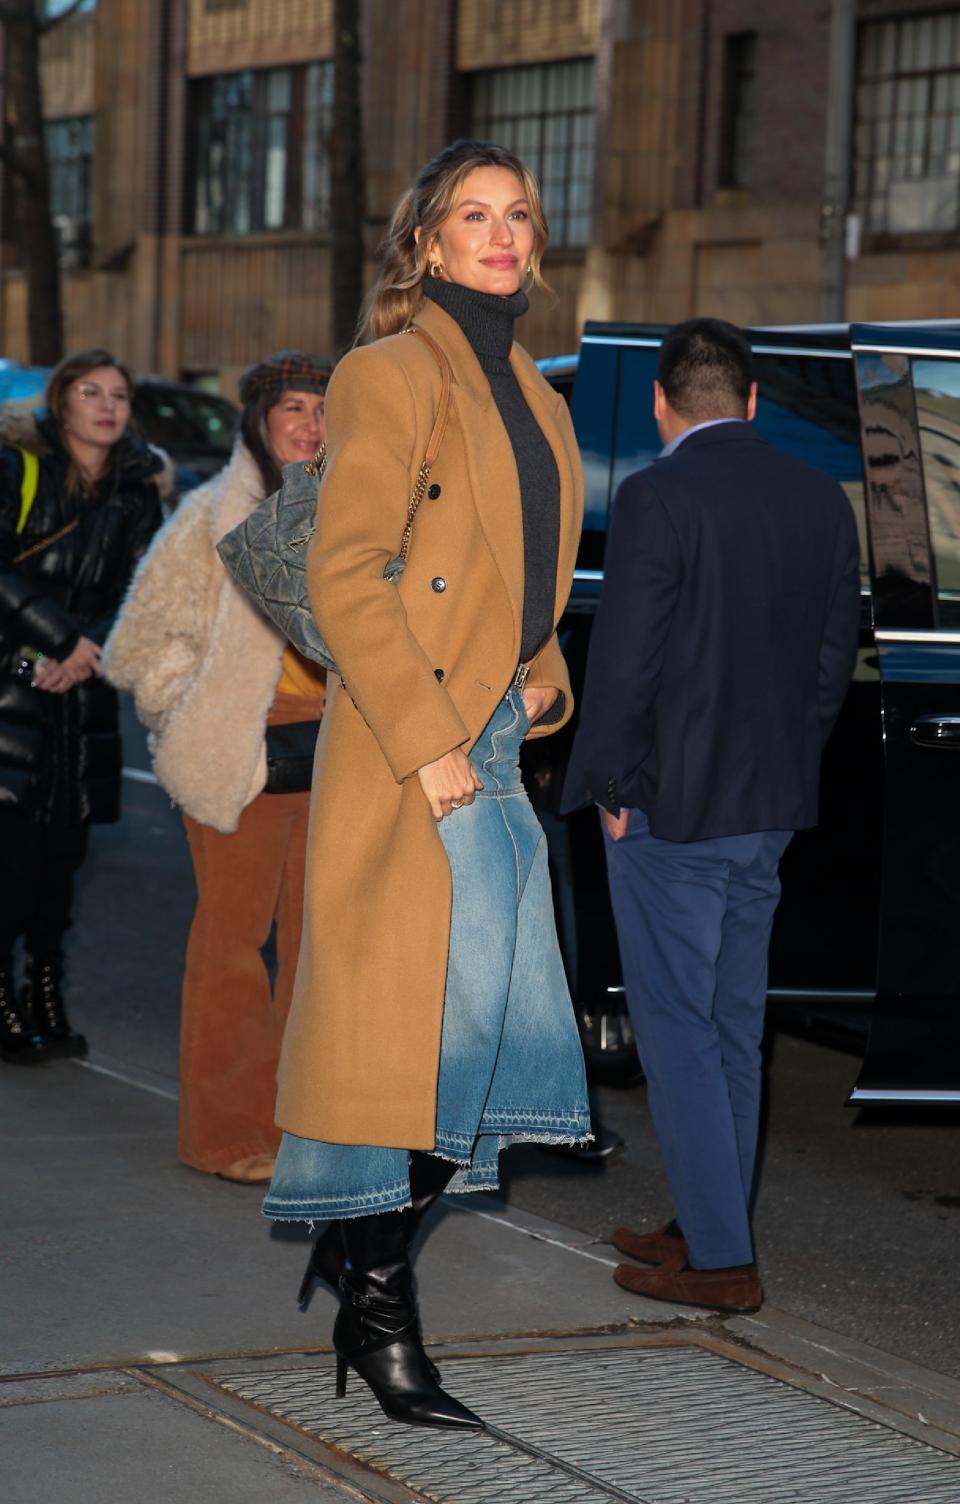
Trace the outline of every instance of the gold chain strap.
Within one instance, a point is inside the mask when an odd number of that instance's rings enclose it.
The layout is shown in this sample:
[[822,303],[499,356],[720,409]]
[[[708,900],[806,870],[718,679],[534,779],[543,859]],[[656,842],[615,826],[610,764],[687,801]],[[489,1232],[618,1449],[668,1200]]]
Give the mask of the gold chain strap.
[[[410,325],[401,332],[405,334],[418,334],[425,340],[440,367],[442,382],[441,398],[424,459],[421,463],[411,494],[398,557],[405,562],[407,558],[416,514],[423,499],[432,466],[444,434],[449,409],[450,372],[448,363],[432,338],[416,326]],[[312,460],[303,465],[304,472],[322,479],[326,466],[326,444],[322,443]],[[315,524],[301,536],[286,543],[289,549],[300,549],[308,543],[316,531]]]

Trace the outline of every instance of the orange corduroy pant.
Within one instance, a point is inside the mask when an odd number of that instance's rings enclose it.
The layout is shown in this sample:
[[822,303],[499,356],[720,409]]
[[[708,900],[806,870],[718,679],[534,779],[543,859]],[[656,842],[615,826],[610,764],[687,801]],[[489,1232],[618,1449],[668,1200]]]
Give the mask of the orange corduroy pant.
[[[188,941],[181,1012],[179,1127],[178,1154],[183,1163],[214,1174],[249,1156],[275,1154],[281,1137],[274,1123],[277,1069],[281,1039],[291,998],[301,934],[309,793],[259,795],[243,812],[237,832],[226,835],[183,815],[197,883],[197,905]],[[277,966],[272,988],[262,951],[275,921]]]

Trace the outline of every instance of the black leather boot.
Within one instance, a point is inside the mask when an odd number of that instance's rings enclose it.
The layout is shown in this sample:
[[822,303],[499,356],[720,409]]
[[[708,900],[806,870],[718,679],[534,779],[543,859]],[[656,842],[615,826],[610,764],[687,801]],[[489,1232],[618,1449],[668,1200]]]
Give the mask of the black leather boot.
[[40,1036],[31,1025],[18,1006],[16,999],[12,958],[5,958],[0,963],[0,1058],[5,1062],[15,1064],[37,1064],[49,1058],[48,1052]]
[[27,982],[22,995],[22,1006],[31,1010],[34,1024],[49,1055],[59,1057],[86,1057],[88,1051],[85,1037],[73,1031],[67,1018],[62,993],[62,957],[58,952],[27,957]]
[[349,1268],[341,1277],[342,1305],[334,1327],[333,1342],[337,1355],[337,1397],[345,1395],[348,1365],[367,1383],[387,1416],[408,1423],[467,1429],[483,1429],[481,1420],[442,1389],[431,1375],[421,1341],[408,1248],[408,1234],[402,1213],[388,1212],[342,1220],[341,1232]]
[[[443,1192],[460,1167],[457,1163],[415,1150],[411,1155],[409,1170],[412,1206],[398,1214],[404,1216],[409,1248],[415,1237],[422,1218]],[[345,1265],[345,1256],[339,1221],[333,1221],[316,1237],[298,1293],[298,1300],[301,1310],[307,1310],[311,1299],[315,1280],[322,1281],[337,1293]]]

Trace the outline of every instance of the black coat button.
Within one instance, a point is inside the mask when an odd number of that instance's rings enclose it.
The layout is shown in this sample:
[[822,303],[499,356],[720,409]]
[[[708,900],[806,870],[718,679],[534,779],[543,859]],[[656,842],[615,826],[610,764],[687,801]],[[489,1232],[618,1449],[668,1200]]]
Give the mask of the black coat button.
[[441,488],[439,484],[434,483],[429,486],[427,493],[428,499],[435,500],[439,498],[441,494]]
[[446,580],[442,577],[438,576],[431,579],[431,587],[434,592],[439,593],[443,593],[447,587],[446,584]]
[[441,668],[437,668],[433,671],[438,682],[442,684],[445,678],[445,671]]

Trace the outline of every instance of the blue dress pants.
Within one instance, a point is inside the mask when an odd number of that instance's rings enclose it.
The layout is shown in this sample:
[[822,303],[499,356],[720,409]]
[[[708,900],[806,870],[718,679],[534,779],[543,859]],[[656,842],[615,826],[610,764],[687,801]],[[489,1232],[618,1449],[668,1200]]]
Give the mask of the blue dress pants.
[[720,1268],[753,1262],[750,1204],[756,1162],[761,1086],[761,1047],[764,1024],[769,938],[780,891],[777,867],[793,832],[770,831],[688,842],[672,842],[653,837],[644,813],[631,809],[626,835],[616,842],[604,831],[609,880],[630,1015],[648,1085],[648,1101],[692,1268]]

